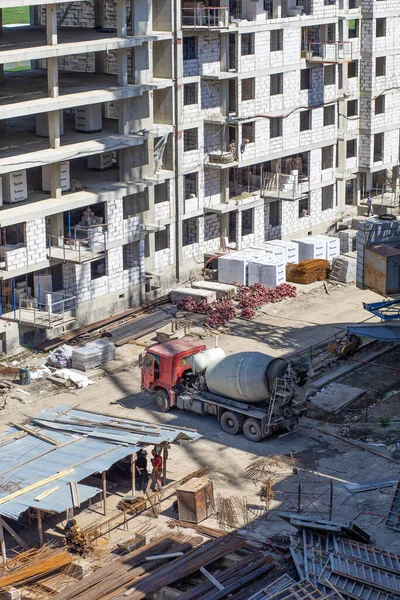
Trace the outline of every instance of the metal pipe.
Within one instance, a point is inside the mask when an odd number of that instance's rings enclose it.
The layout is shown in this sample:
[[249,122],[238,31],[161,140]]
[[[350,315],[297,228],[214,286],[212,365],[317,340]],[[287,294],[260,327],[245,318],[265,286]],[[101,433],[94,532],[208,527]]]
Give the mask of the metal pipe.
[[179,133],[178,128],[179,124],[178,85],[178,31],[177,27],[178,21],[178,2],[174,1],[173,6],[173,59],[174,77],[173,81],[174,97],[174,139],[175,143],[174,164],[175,179],[174,186],[175,214],[175,272],[176,280],[179,281],[180,277],[180,247],[179,243],[180,235],[180,202],[178,186],[179,176],[179,160],[178,151]]

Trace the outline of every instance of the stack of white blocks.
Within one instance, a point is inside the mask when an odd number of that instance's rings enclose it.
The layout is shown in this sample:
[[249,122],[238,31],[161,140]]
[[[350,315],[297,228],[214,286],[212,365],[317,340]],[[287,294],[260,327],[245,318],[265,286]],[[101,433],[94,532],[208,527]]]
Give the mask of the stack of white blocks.
[[319,259],[327,260],[327,245],[325,241],[317,238],[317,236],[307,236],[309,237],[300,238],[292,240],[298,244],[299,248],[299,263],[306,260]]
[[285,266],[284,253],[282,248],[275,247],[267,248],[266,244],[259,247],[238,252],[233,252],[218,258],[218,281],[222,283],[231,283],[233,282],[244,285],[250,285],[256,283],[261,283],[267,287],[274,288],[281,283],[286,282],[285,273]]

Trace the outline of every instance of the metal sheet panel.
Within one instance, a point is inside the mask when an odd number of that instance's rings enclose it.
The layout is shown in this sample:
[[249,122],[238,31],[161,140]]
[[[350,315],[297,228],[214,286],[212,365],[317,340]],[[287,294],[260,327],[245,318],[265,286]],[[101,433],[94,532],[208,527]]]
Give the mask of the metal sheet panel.
[[386,274],[387,258],[367,248],[365,252],[364,273],[364,284],[368,287],[384,295],[386,294],[387,283],[386,280]]
[[[30,434],[4,442],[1,453],[0,474],[3,483],[0,499],[45,480],[65,470],[73,468],[73,472],[9,500],[0,505],[0,514],[15,519],[31,506],[58,513],[73,506],[70,482],[78,483],[90,475],[108,470],[112,465],[124,458],[135,453],[145,444],[159,444],[163,442],[173,442],[181,439],[194,440],[202,437],[197,431],[166,426],[73,409],[67,406],[63,406],[56,409],[42,411],[32,422],[41,426],[40,432],[61,445],[55,446]],[[79,484],[78,489],[80,501],[84,502],[99,493],[99,489]],[[57,486],[58,490],[50,495],[39,503],[34,499],[44,492]],[[4,434],[16,433],[16,428],[11,428]]]

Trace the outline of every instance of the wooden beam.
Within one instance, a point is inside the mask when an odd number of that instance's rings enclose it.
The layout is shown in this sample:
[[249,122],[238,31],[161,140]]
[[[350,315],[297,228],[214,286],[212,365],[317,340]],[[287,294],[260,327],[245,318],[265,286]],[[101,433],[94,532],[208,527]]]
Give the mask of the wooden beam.
[[55,474],[43,480],[41,480],[23,488],[16,491],[4,497],[0,498],[0,504],[3,504],[30,491],[36,489],[53,481],[61,478],[74,472],[74,468],[70,468]]
[[4,532],[2,523],[0,523],[0,543],[2,559],[4,564],[6,564],[7,560],[6,548],[4,536]]
[[42,515],[40,509],[36,509],[37,513],[37,521],[39,537],[39,543],[40,547],[42,547],[44,542],[43,537]]
[[102,480],[103,498],[103,506],[104,516],[108,515],[107,514],[107,506],[106,502],[107,498],[106,476],[106,471],[103,471],[101,476]]
[[24,550],[28,550],[28,544],[23,540],[21,538],[11,527],[11,526],[0,517],[0,527],[3,527],[24,549]]
[[59,488],[59,486],[55,486],[55,487],[49,489],[43,492],[36,497],[35,498],[34,500],[39,502],[41,501],[58,490]]
[[37,438],[50,444],[56,446],[60,446],[59,442],[57,442],[50,438],[41,434],[35,430],[29,428],[21,424],[16,424],[12,422],[9,424]]
[[136,461],[136,454],[132,454],[131,457],[131,479],[132,495],[134,498],[135,494],[135,481]]
[[163,456],[162,475],[162,482],[163,486],[165,486],[167,481],[167,465],[168,453],[168,449],[167,444],[163,443]]

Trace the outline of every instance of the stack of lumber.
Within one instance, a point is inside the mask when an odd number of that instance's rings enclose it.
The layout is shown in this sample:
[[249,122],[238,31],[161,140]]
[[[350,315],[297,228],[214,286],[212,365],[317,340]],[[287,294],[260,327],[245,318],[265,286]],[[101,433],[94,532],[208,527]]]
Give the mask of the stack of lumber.
[[3,568],[0,572],[0,590],[12,586],[16,587],[39,579],[57,571],[69,565],[72,561],[72,557],[67,550],[55,550],[49,546],[45,546],[40,549],[33,548],[16,555],[7,562],[7,569]]
[[146,561],[146,557],[182,552],[188,556],[191,550],[200,544],[203,540],[198,536],[194,536],[178,534],[172,534],[155,540],[145,546],[126,554],[98,569],[92,575],[88,576],[54,596],[54,600],[99,600],[105,598],[112,598],[127,589],[136,581],[141,581],[151,576],[153,571],[158,573],[160,565],[168,566],[173,571],[176,560],[165,565],[165,559]]
[[309,284],[318,281],[323,281],[327,279],[331,266],[329,261],[321,259],[310,259],[297,264],[288,264],[286,267],[286,280],[293,283],[304,284]]

